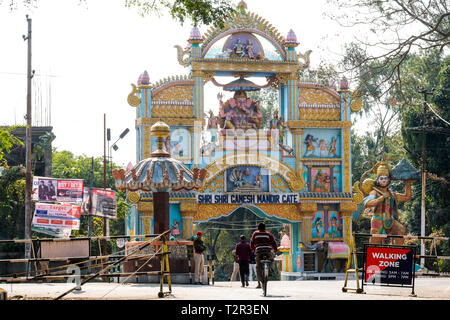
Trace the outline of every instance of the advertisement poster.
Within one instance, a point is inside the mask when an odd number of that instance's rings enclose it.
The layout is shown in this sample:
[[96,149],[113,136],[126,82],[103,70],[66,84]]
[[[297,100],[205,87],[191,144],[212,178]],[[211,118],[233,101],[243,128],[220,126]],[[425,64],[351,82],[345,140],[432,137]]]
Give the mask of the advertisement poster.
[[365,281],[375,284],[377,283],[381,284],[412,285],[413,269],[413,264],[414,248],[402,247],[391,247],[371,246],[366,246],[366,260]]
[[[81,207],[69,204],[55,205],[57,204],[36,203],[32,226],[35,227],[33,230],[41,232],[42,231],[35,228],[41,229],[44,228],[45,230],[50,229],[57,229],[53,231],[57,234],[67,232],[67,230],[79,230],[80,226]],[[59,229],[66,229],[65,231]]]
[[43,177],[33,177],[33,181],[32,200],[42,202],[59,202],[78,203],[82,203],[83,199],[83,179],[59,179]]
[[117,211],[116,198],[115,191],[111,190],[99,189],[92,189],[92,198],[91,200],[92,204],[90,214],[94,216],[98,216],[105,217],[111,219],[117,219]]

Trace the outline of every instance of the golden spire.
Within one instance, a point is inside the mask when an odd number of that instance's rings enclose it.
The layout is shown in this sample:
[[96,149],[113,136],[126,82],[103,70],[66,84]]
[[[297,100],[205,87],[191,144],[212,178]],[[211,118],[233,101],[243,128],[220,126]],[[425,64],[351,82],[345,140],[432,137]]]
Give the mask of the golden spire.
[[152,152],[151,156],[155,157],[160,156],[166,156],[166,157],[170,156],[169,153],[163,150],[163,139],[169,136],[170,134],[170,127],[165,123],[161,121],[157,121],[151,128],[151,135],[157,138],[158,148],[159,149],[153,152]]

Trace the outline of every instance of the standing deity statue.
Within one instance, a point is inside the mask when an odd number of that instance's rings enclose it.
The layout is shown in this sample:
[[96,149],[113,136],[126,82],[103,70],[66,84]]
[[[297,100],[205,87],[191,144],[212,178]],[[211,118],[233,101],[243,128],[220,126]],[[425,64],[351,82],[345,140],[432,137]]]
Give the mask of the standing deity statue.
[[[369,241],[373,244],[382,244],[384,238],[376,235],[406,235],[406,228],[399,222],[398,204],[407,201],[411,198],[411,184],[414,180],[405,180],[405,192],[401,193],[393,192],[389,187],[391,180],[390,172],[391,168],[387,162],[381,161],[374,165],[372,169],[368,171],[362,176],[361,181],[364,175],[371,171],[377,176],[375,180],[368,178],[362,182],[361,188],[366,196],[360,201],[356,201],[362,204],[362,209],[371,216],[371,228],[370,233],[373,235]],[[359,189],[359,182],[356,182],[352,190],[362,197],[362,193]],[[394,243],[400,245],[404,243],[404,238],[395,238]]]
[[273,118],[269,121],[269,128],[271,131],[274,137],[275,142],[282,143],[283,143],[284,133],[284,129],[285,127],[283,122],[282,117],[279,117],[278,112],[278,110],[274,110]]
[[207,126],[207,130],[210,130],[211,142],[215,142],[216,140],[217,131],[219,126],[219,124],[217,116],[215,116],[212,110],[209,110],[209,114]]

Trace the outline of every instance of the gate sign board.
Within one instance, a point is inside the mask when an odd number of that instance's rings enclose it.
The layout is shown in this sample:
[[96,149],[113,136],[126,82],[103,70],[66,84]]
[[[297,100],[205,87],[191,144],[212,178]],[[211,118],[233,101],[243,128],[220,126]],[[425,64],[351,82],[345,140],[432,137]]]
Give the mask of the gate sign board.
[[197,204],[239,204],[243,203],[260,204],[295,204],[300,202],[298,193],[224,193],[220,194],[206,193],[200,193],[196,195],[197,199]]
[[414,248],[402,246],[403,247],[366,245],[365,256],[366,261],[365,274],[365,282],[376,284],[412,285],[413,280]]

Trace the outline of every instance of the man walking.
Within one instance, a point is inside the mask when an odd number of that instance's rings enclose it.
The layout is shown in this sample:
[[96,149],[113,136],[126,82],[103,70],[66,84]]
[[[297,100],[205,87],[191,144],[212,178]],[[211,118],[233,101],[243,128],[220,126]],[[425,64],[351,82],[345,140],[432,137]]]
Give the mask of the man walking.
[[[251,252],[250,256],[249,267],[249,280],[252,281],[253,281],[253,274],[257,275],[256,274],[256,263],[255,256],[254,252]],[[259,285],[260,285],[259,281],[258,284]]]
[[201,279],[201,278],[203,271],[204,262],[204,258],[203,254],[206,249],[206,248],[202,240],[202,232],[198,230],[196,239],[194,242],[194,252],[195,274],[195,284],[202,284]]
[[232,253],[233,255],[233,270],[230,279],[231,283],[232,281],[236,281],[236,279],[239,274],[239,266],[238,259],[236,255],[236,250],[234,249]]
[[248,281],[249,275],[249,264],[251,251],[249,243],[246,241],[246,237],[243,235],[240,236],[240,241],[236,246],[235,250],[238,261],[239,266],[240,280],[241,278],[242,287],[248,286],[249,285]]

